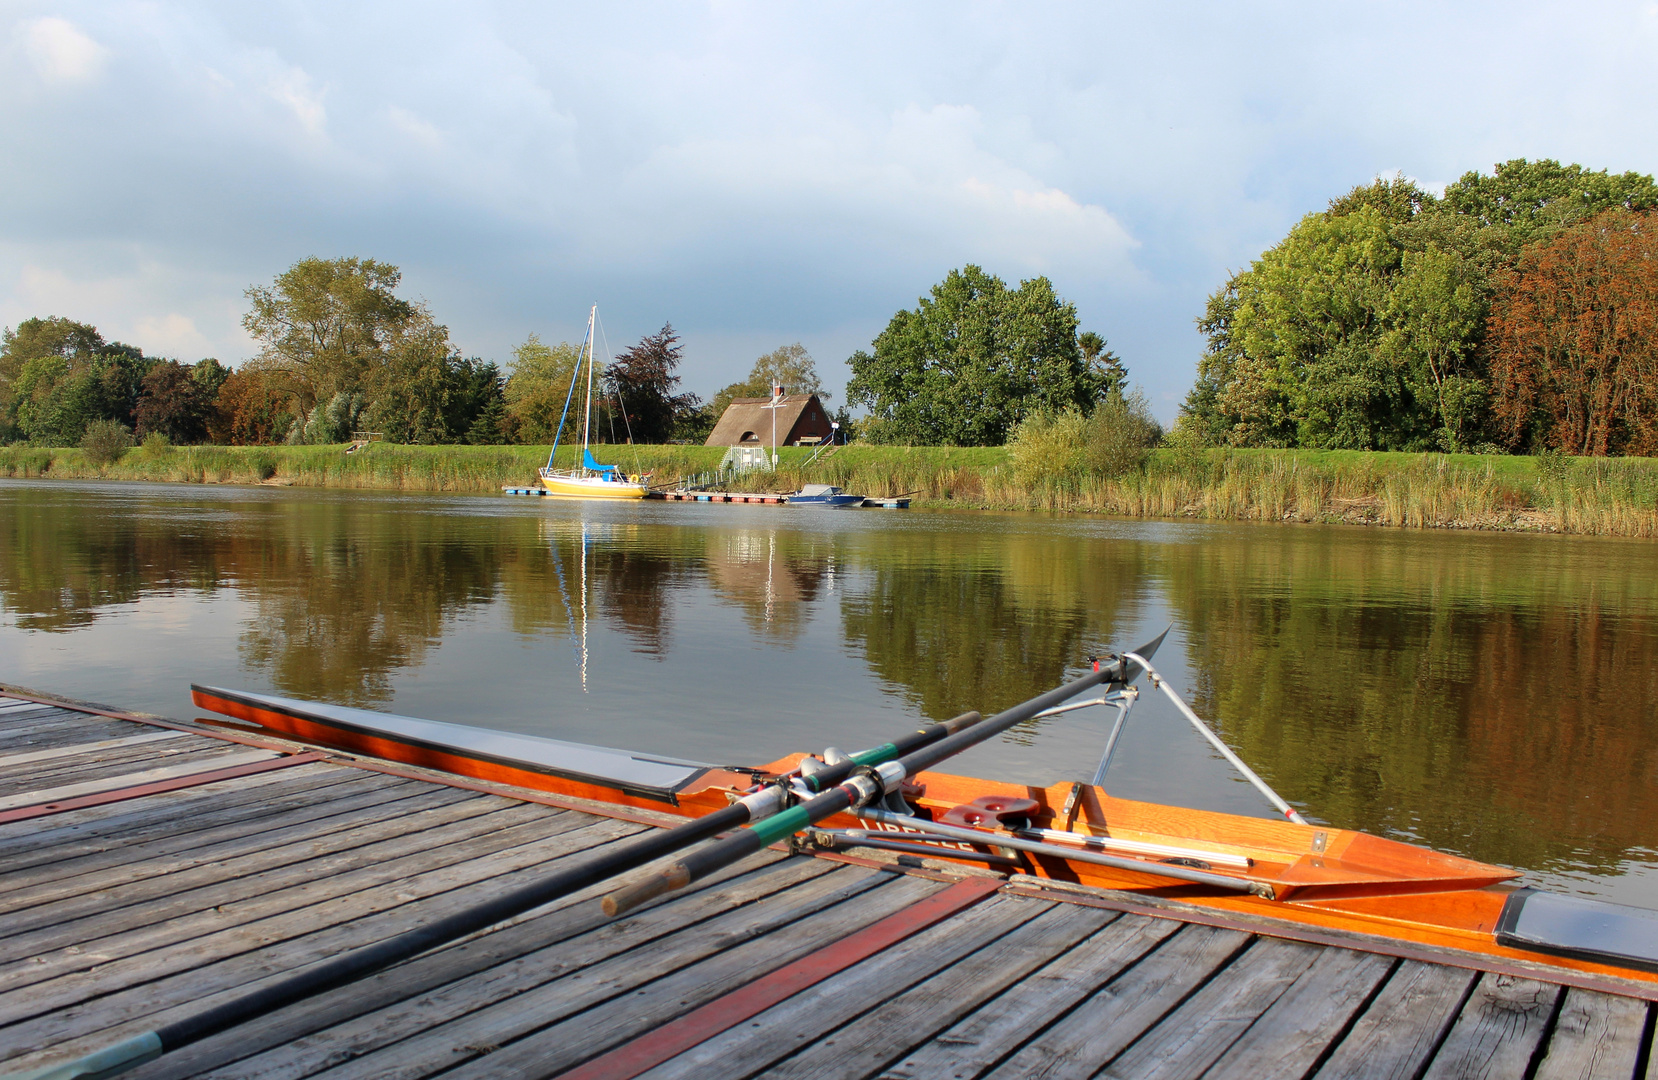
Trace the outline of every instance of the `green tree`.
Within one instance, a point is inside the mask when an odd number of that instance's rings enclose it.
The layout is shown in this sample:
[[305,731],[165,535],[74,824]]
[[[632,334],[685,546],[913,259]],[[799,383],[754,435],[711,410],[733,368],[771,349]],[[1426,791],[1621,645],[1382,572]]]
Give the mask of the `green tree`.
[[1480,439],[1489,409],[1489,395],[1476,350],[1482,338],[1489,305],[1488,290],[1476,264],[1458,253],[1433,244],[1422,250],[1404,252],[1400,273],[1392,288],[1383,347],[1419,388],[1430,387],[1437,420],[1436,436],[1439,447],[1451,451],[1469,451]]
[[191,375],[201,389],[203,395],[207,401],[211,402],[215,400],[232,371],[215,358],[207,358],[199,361],[191,367]]
[[1528,241],[1557,229],[1594,206],[1643,204],[1658,196],[1650,179],[1632,174],[1615,177],[1553,162],[1515,161],[1498,166],[1494,175],[1467,174],[1439,200],[1400,177],[1380,178],[1333,201],[1323,213],[1306,217],[1287,236],[1211,297],[1198,326],[1208,340],[1196,383],[1183,408],[1182,427],[1189,437],[1238,445],[1465,450],[1481,444],[1488,433],[1490,390],[1482,353],[1494,282]]
[[398,267],[369,259],[345,258],[327,260],[313,257],[301,260],[277,277],[272,286],[252,286],[244,293],[252,306],[242,324],[262,348],[253,365],[279,377],[278,386],[294,398],[297,412],[308,413],[342,393],[358,393],[387,358],[394,342],[422,336],[435,325],[423,307],[397,297],[393,291],[401,281]]
[[103,418],[131,426],[141,380],[152,363],[138,348],[116,342],[106,343],[95,327],[61,318],[32,318],[0,335],[0,426],[8,439],[20,436],[41,445],[76,446],[89,423]]
[[[569,392],[572,375],[578,361],[578,348],[567,343],[548,346],[532,333],[525,342],[514,349],[511,370],[504,387],[505,421],[506,431],[515,441],[528,444],[552,444]],[[579,430],[581,401],[576,399],[571,407],[577,412],[576,424]]]
[[799,342],[782,346],[758,358],[744,380],[728,385],[716,393],[706,409],[715,422],[723,414],[733,399],[745,397],[769,397],[773,385],[783,385],[789,393],[816,393],[825,403],[832,395],[823,389],[815,362],[806,348]]
[[1205,373],[1218,384],[1217,405],[1228,421],[1230,441],[1244,445],[1287,445],[1356,449],[1407,449],[1419,442],[1421,424],[1407,371],[1379,346],[1387,330],[1392,287],[1403,254],[1381,209],[1362,203],[1352,212],[1336,215],[1308,214],[1285,239],[1230,282],[1222,298],[1212,301],[1208,322],[1224,325],[1224,340],[1212,340]]
[[871,410],[863,436],[875,441],[924,445],[1001,445],[1017,421],[1037,410],[1059,412],[1069,405],[1089,413],[1102,394],[1102,379],[1084,363],[1077,339],[1077,315],[1073,305],[1060,301],[1046,277],[1023,281],[1016,290],[973,264],[952,272],[913,310],[898,311],[873,344],[873,352],[858,351],[849,360],[848,399]]
[[1439,207],[1441,213],[1459,216],[1480,227],[1498,230],[1510,255],[1517,254],[1521,247],[1584,221],[1604,211],[1617,208],[1640,212],[1658,207],[1658,185],[1651,176],[1630,172],[1614,175],[1605,170],[1590,171],[1577,164],[1565,165],[1550,159],[1535,161],[1517,159],[1495,165],[1490,176],[1472,170],[1448,187]]
[[1089,331],[1078,335],[1078,345],[1084,363],[1100,382],[1102,399],[1122,398],[1126,394],[1128,373],[1126,366],[1120,357],[1108,348],[1106,340],[1099,334]]

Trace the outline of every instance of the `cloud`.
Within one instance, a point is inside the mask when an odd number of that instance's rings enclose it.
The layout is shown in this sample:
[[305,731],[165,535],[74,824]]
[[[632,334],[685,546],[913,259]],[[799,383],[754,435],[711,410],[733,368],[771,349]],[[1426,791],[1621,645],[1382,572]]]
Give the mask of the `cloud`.
[[443,134],[436,126],[409,110],[396,106],[390,106],[387,111],[387,116],[391,123],[392,127],[423,148],[434,152],[443,150],[445,146],[445,139]]
[[127,259],[121,266],[88,266],[86,258],[64,260],[81,264],[66,268],[48,264],[73,253],[0,242],[0,267],[16,267],[15,271],[0,274],[0,325],[13,326],[30,317],[60,316],[94,324],[107,339],[128,342],[153,355],[168,355],[189,362],[213,354],[231,363],[251,355],[255,347],[240,326],[242,301],[236,279],[190,267],[173,266],[152,258]]
[[288,109],[303,128],[312,135],[322,135],[327,121],[327,113],[322,101],[323,93],[312,86],[312,81],[307,72],[298,67],[284,66],[269,76],[263,89],[270,98]]
[[70,83],[91,81],[101,72],[108,57],[108,50],[68,21],[57,17],[41,17],[20,23],[19,29],[25,50],[39,75],[49,82]]
[[133,327],[133,338],[144,343],[141,347],[150,353],[189,357],[206,355],[210,348],[207,338],[197,328],[193,319],[179,313],[170,313],[162,316],[146,315],[138,318]]

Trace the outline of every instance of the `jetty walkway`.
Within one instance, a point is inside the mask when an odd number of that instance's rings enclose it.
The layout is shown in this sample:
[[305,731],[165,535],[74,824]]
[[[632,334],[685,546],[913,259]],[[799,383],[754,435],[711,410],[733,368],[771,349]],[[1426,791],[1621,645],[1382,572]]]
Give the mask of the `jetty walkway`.
[[[1171,902],[923,864],[773,851],[619,920],[605,919],[593,893],[571,897],[464,940],[162,1056],[125,1074],[139,1080],[169,1078],[674,1077],[997,1078],[1064,1077],[1577,1077],[1658,1078],[1650,1051],[1655,987],[1365,938],[1235,922]],[[445,915],[571,857],[675,819],[474,782],[204,726],[13,693],[0,693],[0,1075],[53,1063],[189,1016],[268,980]]]

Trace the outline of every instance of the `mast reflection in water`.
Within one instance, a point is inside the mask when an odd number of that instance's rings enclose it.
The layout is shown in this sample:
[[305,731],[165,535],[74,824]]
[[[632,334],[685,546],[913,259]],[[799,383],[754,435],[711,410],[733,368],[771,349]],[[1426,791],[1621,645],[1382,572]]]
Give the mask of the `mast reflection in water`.
[[[1647,876],[1658,829],[1658,586],[1647,541],[1300,526],[1148,523],[1029,515],[857,512],[810,516],[784,507],[590,503],[266,489],[0,481],[0,679],[158,713],[189,714],[187,683],[201,681],[720,762],[761,762],[797,750],[876,745],[916,720],[1004,707],[1058,683],[1093,654],[1175,625],[1159,664],[1262,776],[1312,816],[1530,870],[1566,887],[1658,907],[1658,879]],[[1136,709],[1109,777],[1119,795],[1244,812],[1266,812],[1173,714],[1149,698]],[[1029,726],[958,761],[959,772],[1045,784],[1084,776],[1096,761],[1111,716],[1084,711]]]

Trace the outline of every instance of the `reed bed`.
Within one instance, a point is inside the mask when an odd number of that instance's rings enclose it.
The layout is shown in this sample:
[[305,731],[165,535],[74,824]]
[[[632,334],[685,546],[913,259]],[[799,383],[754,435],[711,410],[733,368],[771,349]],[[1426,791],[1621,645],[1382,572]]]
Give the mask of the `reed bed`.
[[[810,448],[782,448],[778,470],[731,478],[726,487],[746,491],[790,491],[805,483],[829,483],[873,497],[911,496],[919,506],[1102,513],[1135,517],[1356,523],[1409,528],[1517,529],[1639,537],[1658,537],[1658,460],[1340,452],[1158,449],[1137,469],[1113,478],[1077,472],[1069,465],[1060,476],[1016,469],[1006,448],[893,447],[852,445],[813,457]],[[376,444],[348,456],[342,446],[135,448],[111,466],[92,465],[81,450],[17,446],[0,448],[0,477],[45,477],[488,493],[531,482],[548,454],[545,447],[400,446]],[[594,453],[633,472],[650,471],[658,482],[714,472],[724,448],[688,446],[608,446]],[[559,464],[574,464],[575,455],[560,450]]]

